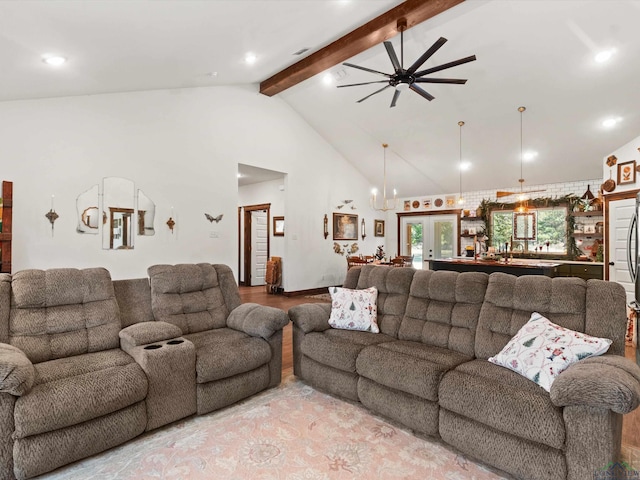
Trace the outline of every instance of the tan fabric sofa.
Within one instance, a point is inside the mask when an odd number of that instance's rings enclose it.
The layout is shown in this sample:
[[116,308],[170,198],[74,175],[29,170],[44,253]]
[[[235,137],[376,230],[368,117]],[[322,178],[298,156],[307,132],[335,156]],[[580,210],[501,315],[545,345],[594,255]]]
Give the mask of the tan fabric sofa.
[[[626,322],[625,291],[619,284],[596,280],[496,274],[420,271],[374,266],[350,269],[344,286],[352,288],[378,287],[378,333],[332,329],[329,325],[330,304],[308,304],[291,308],[288,313],[293,323],[294,374],[315,387],[362,404],[420,433],[437,437],[466,454],[520,478],[584,480],[619,457],[622,415],[636,408],[640,400],[640,367],[623,357]],[[511,370],[488,362],[529,319],[534,310],[566,328],[614,340],[606,355],[580,361],[559,375],[549,392]]]
[[84,269],[25,270],[12,275],[0,274],[0,479],[30,478],[128,441],[144,432],[196,413],[202,414],[224,407],[279,383],[281,379],[282,328],[288,323],[288,316],[281,310],[250,304],[241,305],[237,285],[229,268],[223,265],[170,265],[149,267],[150,279],[112,281],[108,271],[102,268]]

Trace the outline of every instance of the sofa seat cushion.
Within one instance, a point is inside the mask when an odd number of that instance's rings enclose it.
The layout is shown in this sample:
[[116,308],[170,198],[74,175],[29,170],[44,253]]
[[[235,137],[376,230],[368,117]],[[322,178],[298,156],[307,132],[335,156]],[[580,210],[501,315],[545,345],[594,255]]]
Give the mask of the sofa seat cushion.
[[32,390],[28,394],[17,399],[15,406],[15,437],[20,438],[56,430],[74,425],[112,413],[137,403],[146,397],[148,386],[146,377],[140,366],[129,355],[117,349],[42,362],[35,365],[36,381]]
[[535,383],[514,372],[484,360],[477,359],[461,365],[446,373],[441,382],[439,393],[439,404],[443,408],[503,432],[559,449],[564,448],[565,432],[562,409],[553,405],[547,392]]
[[387,387],[406,392],[431,401],[438,401],[438,389],[441,378],[446,372],[463,363],[470,361],[470,357],[451,350],[410,341],[395,341],[369,346],[363,349],[357,359],[356,365],[358,374]]
[[301,345],[301,353],[322,364],[327,365],[339,370],[354,373],[356,372],[356,360],[359,354],[364,347],[394,340],[394,338],[384,334],[376,334],[369,332],[333,329],[331,329],[321,332],[312,332],[305,335]]
[[259,337],[252,337],[245,333],[227,328],[220,328],[183,336],[193,343],[196,349],[196,382],[200,384],[225,378],[251,371],[269,362],[272,356],[271,349],[267,341]]

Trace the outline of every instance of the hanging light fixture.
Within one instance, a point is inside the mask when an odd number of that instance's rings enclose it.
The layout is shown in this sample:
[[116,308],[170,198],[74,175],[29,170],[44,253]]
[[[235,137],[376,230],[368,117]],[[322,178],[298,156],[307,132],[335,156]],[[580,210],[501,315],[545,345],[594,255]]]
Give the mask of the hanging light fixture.
[[462,159],[462,128],[466,122],[460,121],[458,122],[459,128],[459,166],[458,164],[459,172],[459,193],[458,204],[463,206],[464,200],[462,194],[462,172],[463,168]]
[[527,108],[521,105],[518,109],[520,113],[520,176],[519,180],[520,186],[520,193],[518,197],[519,203],[516,209],[519,213],[525,213],[528,209],[527,198],[523,191],[524,178],[523,177],[523,157],[524,159],[523,150],[523,113]]
[[375,210],[385,212],[389,210],[393,210],[397,208],[397,204],[398,202],[396,189],[393,189],[393,200],[387,199],[386,192],[386,151],[388,144],[384,143],[382,144],[383,150],[383,179],[382,202],[380,206],[378,206],[377,199],[377,190],[375,189],[372,190],[371,201],[371,208]]

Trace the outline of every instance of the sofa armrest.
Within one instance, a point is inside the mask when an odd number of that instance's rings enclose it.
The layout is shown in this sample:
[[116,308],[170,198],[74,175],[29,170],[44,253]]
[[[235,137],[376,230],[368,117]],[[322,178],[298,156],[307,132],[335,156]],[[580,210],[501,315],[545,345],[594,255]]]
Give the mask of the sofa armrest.
[[235,308],[230,314],[227,320],[228,327],[245,333],[251,336],[269,339],[273,334],[282,329],[290,322],[287,313],[280,309],[260,305],[253,303],[245,303]]
[[640,403],[640,367],[632,361],[617,355],[606,355],[584,359],[578,362],[560,374],[553,383],[550,390],[550,398],[554,405],[558,406],[583,405],[601,408],[607,408],[617,413],[626,414],[637,408]]
[[329,321],[331,310],[331,304],[325,303],[310,303],[296,306],[289,309],[288,313],[293,323],[302,330],[305,334],[314,331],[324,331],[330,328]]
[[0,393],[7,393],[16,396],[21,396],[27,394],[32,388],[35,378],[35,370],[32,363],[27,357],[23,351],[9,344],[0,343]]
[[136,346],[145,345],[175,338],[182,336],[182,330],[177,326],[166,322],[158,321],[143,322],[128,326],[119,332],[121,349],[128,352]]

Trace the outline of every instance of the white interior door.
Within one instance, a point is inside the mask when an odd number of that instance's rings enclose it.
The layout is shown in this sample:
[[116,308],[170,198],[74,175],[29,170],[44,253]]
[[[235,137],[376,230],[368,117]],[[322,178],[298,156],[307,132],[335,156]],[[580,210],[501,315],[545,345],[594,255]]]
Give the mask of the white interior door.
[[402,217],[401,224],[400,255],[413,255],[413,267],[419,269],[428,268],[428,260],[439,258],[449,258],[457,255],[459,238],[457,224],[457,216],[453,214],[441,215],[409,216]]
[[[627,263],[627,238],[629,230],[629,224],[635,208],[635,198],[612,201],[609,204],[609,214],[608,221],[609,241],[608,250],[609,265],[607,266],[609,270],[609,280],[617,282],[624,286],[627,293],[627,299],[630,303],[634,298],[634,283],[632,282]],[[635,252],[631,252],[632,258],[635,258]]]
[[251,286],[265,285],[266,265],[268,258],[268,251],[267,214],[266,210],[251,211],[251,273]]

